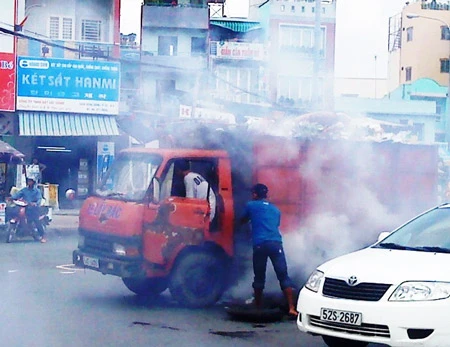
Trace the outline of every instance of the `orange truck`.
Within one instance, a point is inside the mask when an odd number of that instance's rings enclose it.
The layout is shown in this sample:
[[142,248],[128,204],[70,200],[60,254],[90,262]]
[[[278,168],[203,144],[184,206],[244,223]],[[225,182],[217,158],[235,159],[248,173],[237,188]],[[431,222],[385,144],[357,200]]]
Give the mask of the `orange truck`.
[[[346,206],[349,194],[361,186],[389,211],[408,211],[412,214],[436,203],[438,178],[437,174],[438,154],[437,147],[430,145],[415,145],[396,143],[354,142],[346,140],[311,140],[265,136],[234,136],[222,132],[213,136],[214,144],[196,144],[194,148],[131,148],[123,150],[117,155],[112,166],[93,194],[85,200],[80,211],[78,248],[72,253],[75,266],[121,277],[127,288],[139,295],[157,295],[168,288],[172,297],[183,306],[200,307],[215,304],[235,278],[236,258],[251,258],[250,248],[237,246],[237,240],[243,239],[238,220],[244,204],[250,197],[249,187],[256,182],[265,183],[269,188],[270,199],[282,210],[282,233],[297,232],[305,220],[314,213],[335,210],[355,219],[361,218],[354,206]],[[216,211],[214,219],[210,221],[210,208],[207,200],[187,198],[183,196],[183,180],[177,174],[177,163],[181,160],[188,160],[193,171],[201,173],[209,182],[216,195]],[[178,145],[185,147],[181,138]]]

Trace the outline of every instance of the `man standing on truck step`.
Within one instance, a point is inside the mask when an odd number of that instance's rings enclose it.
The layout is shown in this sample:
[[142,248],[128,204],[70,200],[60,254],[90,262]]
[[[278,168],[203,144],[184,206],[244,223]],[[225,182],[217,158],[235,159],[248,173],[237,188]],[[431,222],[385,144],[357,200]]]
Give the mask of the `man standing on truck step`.
[[295,319],[298,315],[294,302],[293,289],[292,281],[288,275],[287,264],[282,243],[282,237],[279,228],[281,216],[280,210],[273,204],[267,201],[268,188],[265,184],[258,183],[252,187],[251,191],[253,200],[246,204],[245,211],[241,219],[241,224],[251,221],[253,251],[253,263],[254,279],[253,284],[255,305],[258,309],[262,308],[263,290],[265,286],[267,259],[270,258],[272,264],[281,288],[287,301],[289,308],[288,314],[290,318]]
[[189,161],[183,160],[178,163],[178,168],[184,178],[184,183],[186,191],[186,198],[208,199],[210,207],[210,222],[214,219],[216,207],[216,198],[213,190],[207,180],[203,176],[198,173],[191,171]]

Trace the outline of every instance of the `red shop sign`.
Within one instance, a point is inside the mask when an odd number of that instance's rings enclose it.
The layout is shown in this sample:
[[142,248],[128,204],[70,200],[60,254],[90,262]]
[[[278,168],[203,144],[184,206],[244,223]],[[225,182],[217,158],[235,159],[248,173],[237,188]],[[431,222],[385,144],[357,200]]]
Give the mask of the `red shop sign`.
[[16,83],[15,79],[16,73],[16,64],[15,59],[13,53],[6,53],[0,52],[0,111],[15,111],[15,99]]

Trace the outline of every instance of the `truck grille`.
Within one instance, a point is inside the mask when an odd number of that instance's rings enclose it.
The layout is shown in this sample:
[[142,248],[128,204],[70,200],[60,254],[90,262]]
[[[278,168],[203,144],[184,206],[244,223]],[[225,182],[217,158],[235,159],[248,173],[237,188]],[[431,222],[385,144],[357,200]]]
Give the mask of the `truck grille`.
[[99,251],[104,253],[108,253],[112,252],[112,242],[108,240],[104,240],[90,236],[85,235],[85,238],[83,250],[84,249],[88,251]]
[[379,301],[391,285],[390,284],[368,283],[360,283],[354,286],[350,286],[343,280],[334,279],[330,278],[326,278],[324,283],[323,292],[324,296],[347,299],[351,300],[368,301]]
[[384,325],[373,324],[363,323],[359,326],[350,325],[339,323],[333,322],[321,321],[318,316],[309,316],[309,322],[312,326],[338,332],[344,332],[350,334],[360,335],[374,337],[390,338],[390,332],[388,326]]

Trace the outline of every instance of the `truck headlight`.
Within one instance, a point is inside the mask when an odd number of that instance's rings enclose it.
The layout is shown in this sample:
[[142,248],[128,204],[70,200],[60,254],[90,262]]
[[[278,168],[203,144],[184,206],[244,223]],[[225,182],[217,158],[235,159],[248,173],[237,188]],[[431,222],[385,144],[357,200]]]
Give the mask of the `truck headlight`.
[[390,301],[398,302],[403,301],[425,301],[440,300],[445,299],[450,297],[450,283],[446,282],[424,282],[413,281],[409,282],[404,282],[398,286],[388,300]]
[[126,247],[122,245],[117,243],[113,243],[113,252],[118,255],[122,256],[126,256]]
[[83,248],[85,244],[85,237],[83,235],[79,235],[78,240],[78,248]]
[[316,270],[309,276],[309,277],[305,285],[306,288],[314,292],[318,292],[320,285],[324,276],[324,274],[322,271]]
[[129,245],[127,246],[121,245],[123,244],[113,243],[113,251],[116,255],[123,256],[134,257],[139,256],[139,251],[138,247]]

